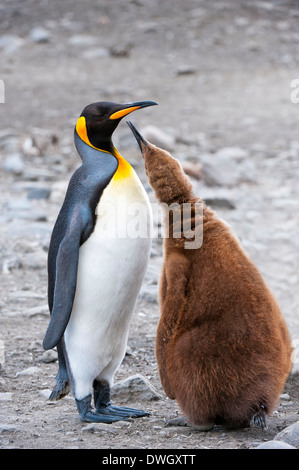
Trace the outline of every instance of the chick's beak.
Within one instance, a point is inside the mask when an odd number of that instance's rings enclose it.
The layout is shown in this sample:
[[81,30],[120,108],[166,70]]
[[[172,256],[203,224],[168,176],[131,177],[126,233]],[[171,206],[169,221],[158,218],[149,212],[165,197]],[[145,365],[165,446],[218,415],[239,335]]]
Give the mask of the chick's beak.
[[127,121],[127,123],[131,130],[138,144],[141,151],[142,153],[143,147],[144,146],[148,146],[147,142],[142,136],[137,129],[133,124],[131,121]]

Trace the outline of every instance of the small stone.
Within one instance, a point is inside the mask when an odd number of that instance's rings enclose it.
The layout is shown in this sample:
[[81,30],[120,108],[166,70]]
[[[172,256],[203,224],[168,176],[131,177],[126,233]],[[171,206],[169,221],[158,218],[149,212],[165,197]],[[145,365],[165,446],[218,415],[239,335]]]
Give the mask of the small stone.
[[12,393],[10,392],[1,392],[0,395],[0,401],[2,402],[7,401],[11,401],[12,399]]
[[48,199],[50,195],[51,191],[50,189],[46,188],[33,188],[28,191],[27,196],[28,199]]
[[40,340],[35,340],[31,342],[30,342],[28,346],[28,351],[32,351],[41,349],[42,345]]
[[283,430],[274,437],[274,441],[281,441],[297,448],[299,448],[299,421],[297,421]]
[[41,389],[43,390],[39,390],[39,395],[47,400],[48,400],[51,393],[51,390],[49,389]]
[[284,393],[280,395],[280,399],[282,400],[286,400],[287,401],[291,400],[291,398],[288,393]]
[[45,43],[49,42],[50,38],[50,33],[45,28],[41,27],[36,27],[32,29],[29,34],[32,41],[36,43]]
[[9,432],[19,432],[20,430],[20,428],[12,424],[10,424],[0,423],[0,433]]
[[6,34],[1,36],[0,37],[0,48],[4,53],[5,55],[9,55],[15,52],[23,45],[24,41],[23,39],[15,35]]
[[249,158],[249,155],[247,151],[239,147],[224,147],[216,152],[216,156],[220,156],[238,161],[238,162],[243,160],[244,159]]
[[226,198],[220,197],[216,197],[212,198],[205,198],[205,202],[207,206],[211,206],[213,208],[230,209],[230,210],[235,209],[235,204],[234,206],[233,202]]
[[23,371],[17,372],[16,377],[23,376],[28,376],[33,375],[39,372],[40,370],[40,368],[33,366],[28,368],[21,370]]
[[63,200],[64,200],[67,189],[69,183],[70,182],[66,180],[64,181],[54,182],[51,188],[51,192],[49,197],[49,201],[52,203],[62,204]]
[[176,69],[175,74],[177,76],[188,75],[192,75],[197,73],[197,69],[190,65],[181,65]]
[[49,363],[56,362],[58,358],[57,352],[56,351],[51,349],[51,350],[44,351],[40,358],[41,361],[45,363]]
[[22,266],[27,268],[36,270],[43,269],[45,268],[47,261],[47,255],[45,251],[40,248],[35,251],[35,252],[31,253],[27,253],[22,256],[21,259]]
[[295,449],[297,448],[285,442],[281,442],[273,440],[263,443],[259,444],[255,449]]
[[43,315],[48,316],[49,314],[49,309],[48,304],[44,304],[44,305],[29,308],[22,311],[22,314],[25,316],[32,317],[36,315]]
[[97,38],[93,36],[89,35],[80,34],[76,34],[76,35],[71,36],[68,41],[69,44],[73,46],[83,46],[81,47],[91,46],[97,43]]
[[157,400],[161,399],[161,395],[159,394],[148,380],[140,374],[136,374],[127,378],[122,381],[118,382],[113,386],[112,391],[118,401],[132,402],[138,398],[144,400],[148,401]]
[[116,434],[119,432],[115,429],[111,428],[111,426],[110,424],[100,423],[92,423],[87,425],[82,428],[82,432],[95,433],[101,433],[99,432]]
[[12,270],[16,269],[20,269],[22,266],[21,262],[18,258],[14,256],[11,256],[4,259],[1,264],[1,269],[4,274],[9,274]]
[[120,58],[129,57],[132,48],[132,44],[130,43],[126,43],[128,44],[118,44],[111,47],[110,52],[110,56]]
[[97,48],[93,48],[87,49],[87,50],[82,52],[82,57],[85,57],[83,58],[93,60],[96,59],[105,58],[109,56],[109,50],[105,48],[101,47]]
[[20,175],[24,172],[25,165],[20,155],[16,153],[9,156],[5,158],[2,165],[3,169],[9,173],[11,173],[16,175]]

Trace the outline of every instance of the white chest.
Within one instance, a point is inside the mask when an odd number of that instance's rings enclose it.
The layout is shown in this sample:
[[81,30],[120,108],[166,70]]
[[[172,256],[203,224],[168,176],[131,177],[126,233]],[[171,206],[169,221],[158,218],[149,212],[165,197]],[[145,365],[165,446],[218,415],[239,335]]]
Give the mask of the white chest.
[[80,324],[80,328],[104,332],[106,328],[114,328],[117,323],[121,322],[123,327],[131,315],[144,277],[150,254],[151,240],[149,234],[152,221],[151,208],[147,195],[138,178],[134,173],[130,181],[111,182],[105,190],[96,209],[97,219],[95,229],[88,239],[80,248],[76,292],[70,323]]

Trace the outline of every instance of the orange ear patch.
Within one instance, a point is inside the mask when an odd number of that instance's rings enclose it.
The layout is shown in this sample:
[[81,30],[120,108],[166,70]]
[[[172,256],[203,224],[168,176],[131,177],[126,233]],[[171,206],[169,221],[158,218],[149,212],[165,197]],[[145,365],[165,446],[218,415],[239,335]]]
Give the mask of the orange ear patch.
[[82,116],[78,118],[76,125],[76,130],[79,136],[85,143],[94,148],[95,148],[90,142],[87,133],[86,121],[84,116]]
[[[119,164],[116,172],[113,177],[114,180],[118,180],[130,176],[132,169],[131,165],[121,156],[115,147],[113,152],[114,156],[118,159]],[[89,146],[98,150],[110,154],[107,151],[94,147],[89,140],[87,133],[86,122],[85,118],[86,117],[82,116],[78,118],[76,125],[76,130],[80,138]],[[133,112],[133,108],[129,108],[132,110]],[[137,109],[137,107],[134,108]]]

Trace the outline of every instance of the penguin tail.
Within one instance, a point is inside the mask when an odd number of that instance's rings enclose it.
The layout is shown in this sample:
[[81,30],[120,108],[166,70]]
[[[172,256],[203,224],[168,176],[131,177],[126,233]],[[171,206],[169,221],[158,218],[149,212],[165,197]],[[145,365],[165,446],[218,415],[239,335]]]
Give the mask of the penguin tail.
[[62,377],[62,375],[59,370],[56,379],[56,383],[48,399],[50,401],[57,401],[61,399],[67,395],[70,391],[70,386],[68,378]]

